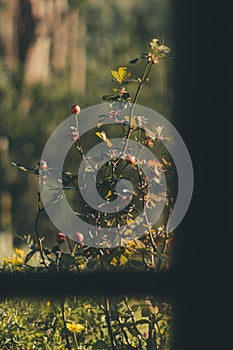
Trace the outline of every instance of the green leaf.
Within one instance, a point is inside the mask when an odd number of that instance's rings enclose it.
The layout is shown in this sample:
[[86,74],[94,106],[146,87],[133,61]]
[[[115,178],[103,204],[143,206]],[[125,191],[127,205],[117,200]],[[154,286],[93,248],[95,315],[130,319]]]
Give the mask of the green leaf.
[[63,253],[62,253],[60,258],[59,261],[59,267],[62,269],[68,269],[70,266],[75,264],[75,258],[69,254]]
[[148,56],[148,54],[147,53],[143,53],[141,56],[142,59],[146,59]]
[[88,261],[87,266],[88,269],[94,269],[99,265],[99,261],[96,259]]
[[172,256],[170,256],[166,253],[163,253],[159,254],[155,254],[158,256],[164,259],[169,259],[170,261],[171,257]]
[[116,95],[112,94],[111,95],[109,94],[110,95],[105,95],[101,98],[105,101],[112,101],[117,99],[118,97]]
[[100,349],[98,350],[102,349],[100,350],[108,349],[109,347],[106,342],[102,341],[103,340],[98,340],[95,344],[94,342],[92,349],[95,350]]
[[133,59],[130,61],[128,62],[131,64],[136,64],[139,60],[144,59],[148,57],[147,53],[142,53],[140,57],[137,57]]
[[29,172],[34,174],[39,175],[39,171],[38,166],[33,167],[25,165],[25,166],[19,163],[17,163],[11,162],[11,165],[16,167],[21,170],[25,172]]
[[33,256],[36,252],[38,250],[32,250],[34,251],[30,251],[26,256],[24,262],[24,264],[27,264],[28,262]]
[[134,242],[136,243],[137,247],[137,248],[144,249],[145,248],[145,244],[138,239],[135,239]]
[[135,312],[140,308],[140,305],[138,304],[135,304],[131,305],[131,309],[134,313]]
[[135,64],[141,59],[139,57],[135,57],[137,58],[131,60],[131,61],[128,62],[131,64]]
[[130,96],[130,94],[128,93],[123,93],[122,95],[122,99],[125,100],[127,100]]
[[139,335],[138,334],[137,330],[133,327],[129,327],[127,328],[128,330],[131,334],[131,335],[135,336]]
[[142,317],[149,317],[150,316],[150,312],[148,307],[145,303],[144,305],[142,305],[141,313]]

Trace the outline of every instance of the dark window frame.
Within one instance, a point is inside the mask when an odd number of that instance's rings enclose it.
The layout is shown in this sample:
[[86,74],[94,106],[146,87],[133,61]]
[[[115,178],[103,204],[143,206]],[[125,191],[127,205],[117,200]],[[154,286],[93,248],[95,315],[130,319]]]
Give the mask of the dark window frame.
[[136,274],[130,276],[122,273],[118,275],[91,274],[84,278],[80,276],[71,281],[70,276],[32,275],[0,275],[0,297],[40,295],[74,294],[108,293],[112,295],[120,293],[134,294],[147,292],[157,295],[171,297],[175,307],[175,334],[174,349],[198,350],[203,349],[225,349],[227,344],[226,323],[229,319],[224,319],[225,336],[220,339],[219,335],[221,324],[217,323],[218,318],[215,307],[221,308],[219,294],[223,288],[225,298],[230,297],[222,279],[224,272],[226,276],[227,264],[224,271],[220,267],[226,256],[232,256],[228,252],[226,244],[224,254],[219,251],[218,234],[224,230],[224,241],[231,241],[230,232],[226,230],[226,223],[215,220],[219,217],[222,205],[222,212],[226,209],[225,201],[222,194],[226,189],[219,189],[215,194],[213,190],[216,185],[216,180],[211,175],[211,165],[215,164],[216,160],[226,161],[226,154],[220,141],[213,151],[210,147],[217,138],[222,127],[220,114],[225,113],[229,107],[226,103],[229,96],[227,89],[230,85],[228,74],[232,77],[232,70],[226,70],[230,65],[230,57],[223,54],[222,47],[228,47],[230,42],[229,31],[231,35],[229,11],[220,3],[218,7],[213,3],[206,2],[199,0],[194,1],[174,0],[174,37],[176,44],[175,112],[177,128],[185,141],[190,152],[196,174],[193,200],[186,216],[177,231],[176,237],[175,256],[173,268],[167,274]]

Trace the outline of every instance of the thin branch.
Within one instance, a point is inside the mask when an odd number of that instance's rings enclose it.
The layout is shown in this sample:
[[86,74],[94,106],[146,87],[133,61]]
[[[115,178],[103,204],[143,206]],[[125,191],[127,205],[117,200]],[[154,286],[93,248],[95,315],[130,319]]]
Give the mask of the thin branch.
[[108,297],[104,297],[104,311],[107,325],[109,337],[110,337],[111,345],[113,350],[117,350],[115,338],[113,332],[111,325],[111,321],[109,307],[109,301]]
[[153,65],[153,62],[149,62],[147,61],[143,72],[142,77],[139,82],[138,87],[135,94],[133,101],[130,108],[129,125],[128,130],[125,136],[125,143],[123,148],[119,155],[119,160],[123,154],[124,154],[128,146],[128,142],[132,131],[132,121],[134,110],[134,108],[138,99],[141,89],[144,83],[147,79],[150,73],[151,69]]
[[121,317],[119,315],[117,319],[117,320],[120,328],[126,341],[129,346],[131,346],[131,342],[128,336],[126,330],[125,332],[124,326],[121,321]]
[[46,269],[48,269],[48,267],[45,260],[43,252],[42,243],[41,236],[40,238],[38,224],[40,215],[43,210],[44,209],[40,207],[40,193],[38,192],[38,210],[37,215],[35,221],[35,231],[38,243],[38,245],[42,261]]
[[155,317],[152,313],[150,316],[149,330],[148,335],[148,343],[147,350],[157,350],[156,336],[156,332],[154,327],[155,321]]
[[73,255],[73,251],[69,237],[67,235],[66,239],[67,238],[68,245],[70,250],[71,255]]
[[[168,201],[169,211],[165,225],[164,232],[165,230],[165,239],[164,239],[162,248],[160,252],[160,254],[165,253],[167,248],[168,240],[167,232],[166,229],[168,222],[169,219],[172,211],[171,204],[171,199],[169,195],[168,197]],[[162,262],[161,258],[158,262],[157,269],[158,273],[160,271],[162,263]]]
[[143,336],[137,327],[133,312],[130,307],[127,301],[127,299],[128,298],[124,297],[124,302],[126,306],[128,311],[129,311],[133,325],[134,328],[138,335],[137,337],[138,339],[139,345],[139,349],[142,350],[143,350],[142,344],[141,341],[142,340],[145,342],[147,342],[146,338]]

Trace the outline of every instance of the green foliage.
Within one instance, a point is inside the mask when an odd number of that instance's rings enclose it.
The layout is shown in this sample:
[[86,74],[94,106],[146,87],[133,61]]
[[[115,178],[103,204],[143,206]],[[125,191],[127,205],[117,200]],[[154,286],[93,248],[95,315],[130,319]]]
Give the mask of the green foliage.
[[[120,91],[112,91],[111,81],[108,82],[108,72],[105,67],[117,67],[137,55],[140,49],[156,32],[159,36],[168,38],[168,42],[171,42],[170,19],[170,8],[169,1],[156,0],[145,4],[140,0],[118,1],[109,0],[108,3],[94,0],[68,0],[69,11],[78,10],[80,15],[85,22],[87,30],[86,37],[87,60],[86,87],[85,94],[81,95],[79,91],[71,92],[69,84],[69,66],[65,72],[52,75],[48,86],[41,84],[34,86],[26,87],[23,80],[23,74],[27,62],[20,60],[11,70],[7,65],[5,55],[0,38],[0,45],[2,49],[0,53],[0,125],[1,135],[8,137],[10,142],[10,156],[12,161],[23,162],[27,164],[36,164],[40,156],[48,137],[54,129],[69,113],[67,107],[76,102],[83,108],[100,102],[101,96],[107,93],[113,100]],[[35,187],[32,177],[23,179],[16,176],[14,183],[9,188],[13,198],[14,233],[23,233],[30,232],[32,218],[36,212],[31,189]],[[164,61],[158,69],[156,77],[151,77],[151,86],[145,85],[143,103],[156,109],[167,116],[171,117],[172,98],[173,94],[170,85],[172,64]],[[133,64],[130,68],[133,76],[143,68],[144,60],[142,57],[136,69]],[[41,225],[46,232],[52,233],[55,228],[48,225],[47,221],[42,219]],[[123,99],[127,100],[136,88],[136,83],[130,87],[131,91],[123,94]],[[22,51],[23,41],[19,40],[17,50]]]
[[[114,243],[117,248],[93,248],[91,236],[83,243],[76,243],[67,237],[68,251],[62,248],[61,241],[51,248],[46,247],[45,242],[39,231],[39,220],[45,210],[38,194],[38,211],[35,224],[37,243],[34,243],[25,236],[23,238],[29,250],[21,263],[16,259],[17,269],[31,269],[51,271],[84,272],[101,269],[110,270],[129,270],[133,269],[147,271],[152,269],[158,271],[169,268],[171,259],[172,235],[168,235],[166,231],[166,224],[170,215],[175,194],[175,164],[167,157],[166,148],[160,141],[169,141],[162,133],[163,126],[147,127],[147,118],[143,116],[136,116],[132,113],[142,87],[147,81],[154,66],[161,60],[169,57],[170,49],[157,39],[153,39],[150,43],[148,53],[140,55],[144,60],[144,70],[141,76],[133,81],[137,84],[137,89],[130,105],[131,98],[125,87],[131,83],[131,71],[125,66],[109,71],[115,82],[119,85],[119,89],[113,88],[115,98],[110,97],[111,102],[109,112],[98,116],[96,130],[92,130],[83,136],[79,137],[78,125],[71,127],[71,132],[67,131],[73,142],[73,149],[77,152],[71,154],[74,159],[78,156],[78,161],[75,161],[75,169],[63,170],[61,182],[64,190],[75,194],[69,196],[70,200],[75,199],[76,205],[75,212],[94,227],[118,227]],[[111,160],[100,167],[96,181],[96,187],[101,197],[108,201],[113,201],[117,197],[116,186],[117,182],[123,178],[131,181],[134,189],[130,203],[118,213],[102,213],[90,207],[85,203],[79,190],[78,177],[75,171],[81,160],[85,161],[87,173],[93,172],[101,158],[88,158],[84,156],[93,145],[89,140],[94,140],[93,134],[102,142],[106,143]],[[47,175],[58,171],[47,166],[46,161],[42,161],[33,166],[29,166],[13,162],[11,164],[22,171],[42,177],[43,183],[47,184]],[[152,148],[156,155],[156,161],[152,159],[147,161],[131,155],[128,145],[128,139],[134,140],[145,147]],[[164,201],[165,205],[164,212],[157,227],[152,227],[147,218],[147,211],[153,209],[160,201]],[[147,180],[141,168],[146,163],[150,169],[154,182],[149,186],[155,190],[148,192]],[[166,176],[167,184],[167,193],[156,194],[163,172]],[[121,151],[114,148],[110,140],[115,137],[121,138],[125,140]],[[96,236],[100,247],[109,245],[105,238]],[[118,102],[123,102],[123,106],[128,106],[126,116],[123,108],[118,107]],[[35,265],[31,265],[31,260],[37,256],[40,261]],[[1,271],[6,271],[8,266],[6,258]],[[103,125],[105,120],[114,121],[115,124]],[[139,219],[137,214],[144,210],[143,218]],[[124,202],[127,198],[127,193],[120,198]],[[11,269],[15,268],[12,260]],[[69,167],[70,157],[66,163]],[[124,230],[124,224],[129,228]],[[136,236],[141,238],[135,240]]]
[[[46,299],[20,298],[8,299],[0,302],[0,348],[4,350],[24,350],[39,349],[43,350],[66,349],[66,340],[64,324],[60,304],[64,305],[66,321],[66,326],[71,349],[83,349],[87,350],[100,349],[104,350],[108,349],[112,349],[106,318],[109,314],[113,334],[117,349],[148,349],[148,344],[151,340],[155,347],[155,339],[149,339],[149,329],[151,325],[156,332],[156,345],[157,350],[169,350],[171,345],[172,337],[172,310],[170,304],[154,298],[150,296],[146,298],[141,298],[115,297],[107,298],[107,303],[108,307],[106,309],[106,298],[94,296],[95,297],[69,297],[64,300],[60,299]],[[152,315],[154,316],[153,322]]]
[[[117,227],[126,223],[131,225],[121,238],[120,247],[98,249],[86,244],[74,242],[67,237],[65,243],[58,242],[49,247],[40,232],[38,223],[44,210],[38,193],[38,210],[35,222],[36,242],[27,234],[22,237],[26,250],[16,249],[12,256],[3,258],[0,273],[39,271],[49,272],[86,273],[95,270],[113,271],[140,270],[146,271],[153,270],[159,271],[170,268],[172,237],[166,234],[166,218],[164,223],[155,228],[148,223],[140,226],[141,239],[127,240],[127,236],[133,236],[138,210],[147,200],[152,208],[160,199],[155,196],[148,197],[146,181],[138,166],[138,159],[132,157],[127,147],[127,142],[130,138],[139,141],[146,147],[158,147],[160,151],[161,131],[158,126],[155,130],[147,130],[145,125],[134,115],[132,106],[130,115],[114,114],[114,109],[107,114],[99,116],[99,122],[93,132],[98,140],[107,144],[110,153],[112,151],[111,134],[122,132],[126,140],[122,155],[122,160],[115,159],[104,165],[98,175],[97,182],[98,191],[105,200],[110,201],[116,197],[115,185],[123,175],[134,182],[134,196],[131,205],[117,217],[105,214],[97,216],[90,208],[78,214],[85,215],[85,219],[106,227]],[[172,314],[170,304],[156,300],[151,296],[138,300],[122,296],[113,298],[102,297],[84,298],[70,298],[59,300],[38,301],[22,299],[7,300],[0,302],[0,348],[5,349],[79,349],[146,349],[169,350],[171,342],[171,324]],[[46,140],[62,117],[70,113],[65,106],[72,105],[75,97],[70,91],[64,74],[56,77],[49,86],[36,85],[32,88],[25,87],[22,78],[23,67],[21,63],[10,75],[5,68],[0,56],[0,71],[1,77],[0,90],[2,118],[0,122],[0,127],[3,134],[9,135],[14,157],[18,161],[11,164],[25,172],[42,177],[46,183],[46,174],[54,169],[47,168],[40,176],[38,160]],[[98,41],[90,37],[88,49],[93,48],[88,62],[88,81],[86,94],[82,98],[83,106],[94,102],[97,81],[99,95],[105,87],[103,68],[106,64],[106,58],[113,67],[120,56],[125,58],[125,52],[131,53],[134,30],[128,38],[124,32],[124,27],[129,25],[129,17],[133,28],[140,13],[137,1],[135,16],[131,16],[130,10],[124,12],[124,7],[113,2],[113,10],[94,1],[94,8],[82,7],[90,27],[98,25]],[[104,95],[103,99],[112,103],[136,103],[142,86],[148,82],[152,67],[163,59],[167,58],[171,50],[157,39],[152,39],[147,53],[143,53],[129,62],[139,69],[121,66],[116,70],[110,70],[113,82],[118,87],[113,87],[111,94]],[[172,176],[172,164],[161,151],[158,164],[150,164],[152,170],[157,176],[160,171]],[[69,169],[62,172],[62,182],[64,190],[77,190],[77,174]],[[78,129],[72,129],[74,145],[80,161],[85,157],[85,143],[78,135]],[[104,127],[101,118],[114,120],[120,127],[112,130]],[[172,205],[172,193],[165,193],[168,218]],[[19,209],[17,213],[24,225],[29,218]],[[70,8],[79,8],[81,1],[69,0]],[[105,37],[107,24],[114,36],[110,39]],[[103,22],[91,20],[99,15],[103,17]],[[31,205],[31,198],[27,198],[29,208]],[[89,172],[93,168],[90,159]],[[138,78],[138,72],[142,69],[142,73]],[[26,163],[36,164],[28,167]],[[155,182],[160,180],[158,175]]]

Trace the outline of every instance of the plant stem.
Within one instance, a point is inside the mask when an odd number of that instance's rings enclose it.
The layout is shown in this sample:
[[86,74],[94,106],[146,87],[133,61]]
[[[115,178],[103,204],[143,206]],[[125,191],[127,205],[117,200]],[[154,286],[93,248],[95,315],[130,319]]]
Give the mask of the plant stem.
[[117,320],[118,320],[119,326],[121,330],[128,345],[131,346],[131,342],[128,336],[126,330],[125,332],[124,326],[121,321],[121,317],[119,316]]
[[79,348],[76,335],[75,332],[73,333],[74,337],[75,344],[77,349],[79,349]]
[[68,350],[72,350],[69,340],[68,332],[66,324],[66,317],[64,307],[64,299],[61,299],[60,301],[62,316],[63,323],[65,332],[66,346]]
[[127,301],[127,299],[128,298],[124,297],[124,302],[130,314],[133,325],[134,328],[138,335],[137,338],[138,338],[139,348],[141,350],[143,350],[142,345],[141,339],[142,340],[146,342],[147,342],[147,341],[145,337],[144,337],[138,329],[136,324],[133,312],[130,307]]
[[133,105],[135,105],[138,99],[140,91],[144,82],[145,82],[149,75],[152,67],[153,66],[153,62],[151,61],[152,62],[147,62],[143,72],[142,77],[139,84],[133,101]]
[[71,243],[69,237],[65,237],[67,238],[68,245],[70,250],[71,255],[73,255],[73,250],[71,246]]
[[[169,195],[168,200],[169,212],[166,220],[165,229],[164,227],[165,232],[165,236],[162,248],[160,252],[161,253],[165,253],[167,248],[167,244],[168,238],[167,234],[166,229],[167,224],[172,211],[171,204],[171,199]],[[158,262],[157,268],[157,272],[159,272],[161,268],[162,262],[161,258]]]
[[42,261],[46,269],[48,269],[48,267],[45,260],[44,256],[43,251],[41,240],[39,233],[38,224],[40,215],[43,210],[43,209],[40,208],[40,193],[38,192],[38,210],[37,215],[35,221],[35,230],[37,238],[38,244],[39,249]]
[[157,350],[156,337],[156,332],[154,327],[155,321],[155,317],[152,313],[150,317],[148,340],[148,343],[147,350]]
[[[152,231],[150,225],[151,227],[151,224],[148,219],[148,217],[146,211],[146,207],[144,211],[144,216],[146,220],[146,222],[149,227],[149,233],[150,241],[152,246],[153,252],[157,253],[158,251],[156,247],[156,246],[153,236]],[[154,256],[153,254],[151,258],[151,262],[153,266],[154,268],[155,266],[155,261]]]
[[117,350],[115,338],[113,332],[111,325],[111,321],[109,307],[109,301],[108,297],[104,297],[104,310],[107,326],[110,339],[112,348],[113,350]]
[[125,137],[125,144],[123,149],[119,157],[121,157],[121,155],[123,155],[126,150],[128,145],[128,141],[130,137],[130,135],[132,131],[131,124],[132,126],[132,120],[133,116],[134,108],[138,99],[141,89],[144,83],[148,77],[150,73],[151,69],[153,65],[153,62],[147,62],[145,66],[144,70],[137,89],[135,95],[130,109],[129,126],[128,130]]

